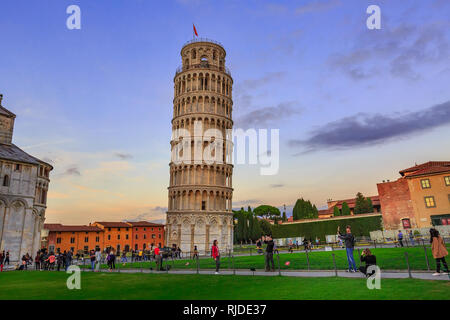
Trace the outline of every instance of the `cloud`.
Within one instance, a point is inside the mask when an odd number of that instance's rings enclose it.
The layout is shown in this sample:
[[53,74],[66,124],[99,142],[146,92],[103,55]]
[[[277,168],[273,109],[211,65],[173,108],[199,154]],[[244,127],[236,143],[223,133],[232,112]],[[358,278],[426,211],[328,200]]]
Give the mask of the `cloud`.
[[122,160],[125,160],[133,158],[134,157],[130,154],[117,152],[113,155],[116,157],[117,157]]
[[81,173],[78,167],[78,166],[75,165],[68,168],[62,173],[59,175],[66,176],[81,176]]
[[450,101],[445,102],[419,111],[395,115],[369,114],[361,113],[329,123],[312,132],[312,134],[307,140],[291,140],[287,143],[292,147],[302,147],[307,148],[302,153],[314,151],[321,149],[342,149],[355,147],[359,147],[386,142],[394,138],[406,137],[413,134],[427,131],[442,125],[450,124]]
[[245,80],[240,83],[236,84],[234,91],[234,97],[235,105],[238,105],[240,109],[247,109],[252,106],[253,96],[248,92],[255,92],[255,90],[262,88],[266,85],[274,81],[277,81],[285,77],[286,73],[284,72],[268,72],[263,76],[259,78],[253,79],[249,79]]
[[308,13],[312,13],[317,12],[326,11],[330,9],[334,8],[340,5],[342,1],[336,0],[329,0],[325,1],[313,1],[298,7],[294,10],[296,15],[300,15]]
[[263,77],[256,79],[243,80],[242,85],[243,86],[247,89],[254,89],[259,88],[271,82],[279,80],[285,77],[286,73],[284,72],[268,72],[270,73],[266,73]]
[[281,188],[285,186],[284,184],[270,184],[270,188]]
[[[165,223],[166,213],[168,209],[167,207],[155,206],[156,207],[148,208],[150,209],[146,212],[139,214],[132,218],[128,219],[125,220],[127,221],[135,222],[138,221],[150,221],[157,223]],[[156,221],[165,221],[163,222],[155,222]]]
[[416,80],[420,78],[419,70],[418,66],[429,63],[436,63],[444,61],[448,61],[450,54],[450,47],[445,32],[445,26],[437,24],[420,25],[420,28],[413,26],[403,24],[394,28],[386,28],[379,32],[362,33],[357,39],[353,45],[354,49],[347,53],[339,53],[333,54],[329,57],[328,62],[331,67],[342,72],[354,80],[360,80],[382,74],[383,70],[388,70],[392,76]]
[[236,127],[247,128],[251,128],[260,127],[258,128],[266,127],[284,118],[300,113],[300,109],[296,108],[297,104],[296,102],[284,102],[280,103],[276,106],[259,108],[237,118],[236,123]]
[[263,203],[261,200],[257,199],[247,199],[249,200],[233,201],[233,210],[238,210],[242,207],[253,206],[257,206]]

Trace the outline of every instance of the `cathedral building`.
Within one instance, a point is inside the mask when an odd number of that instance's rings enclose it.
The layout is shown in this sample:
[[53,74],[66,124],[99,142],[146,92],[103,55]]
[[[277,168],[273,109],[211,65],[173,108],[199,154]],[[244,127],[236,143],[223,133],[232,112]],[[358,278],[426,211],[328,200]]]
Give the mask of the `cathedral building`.
[[28,154],[12,143],[13,132],[16,115],[2,106],[3,95],[0,95],[0,251],[9,251],[11,263],[17,262],[27,253],[34,257],[40,248],[40,234],[44,223],[47,195],[49,184],[49,174],[53,167],[49,164]]
[[[233,80],[229,71],[225,66],[226,52],[222,45],[214,41],[205,39],[195,39],[184,45],[181,50],[182,66],[177,69],[174,79],[174,90],[171,149],[172,157],[170,164],[170,181],[168,189],[168,208],[166,224],[166,244],[179,246],[183,252],[193,252],[195,246],[200,253],[210,252],[213,241],[217,240],[222,254],[229,253],[233,248],[232,179],[232,144],[230,132],[233,126],[232,115],[232,88]],[[204,158],[209,154],[213,155],[214,161]]]

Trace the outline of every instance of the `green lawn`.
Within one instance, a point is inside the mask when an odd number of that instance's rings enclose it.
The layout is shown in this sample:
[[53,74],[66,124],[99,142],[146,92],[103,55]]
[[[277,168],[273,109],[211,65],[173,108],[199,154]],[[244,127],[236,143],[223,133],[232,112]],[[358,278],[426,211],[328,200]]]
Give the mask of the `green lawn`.
[[68,275],[63,272],[34,272],[8,272],[0,273],[0,299],[136,299],[228,299],[232,300],[253,299],[369,299],[449,299],[450,282],[444,281],[431,281],[412,279],[381,279],[381,290],[367,290],[365,279],[338,278],[307,278],[221,275],[184,275],[162,274],[129,274],[107,273],[81,273],[81,290],[67,290],[66,281]]
[[[377,264],[383,270],[406,270],[407,266],[404,251],[408,252],[409,261],[412,270],[427,270],[427,265],[425,255],[424,247],[415,247],[413,248],[382,248],[372,249],[373,254],[377,256]],[[335,253],[336,264],[338,269],[344,269],[348,268],[345,249],[331,252],[326,252],[322,251],[309,253],[309,260],[310,270],[329,270],[334,269],[332,254]],[[297,252],[295,253],[283,253],[279,255],[281,269],[286,270],[304,270],[308,269],[307,256],[305,252]],[[234,267],[237,269],[248,269],[253,268],[260,269],[264,269],[264,255],[253,255],[251,256],[242,256],[234,257]],[[195,261],[187,259],[177,259],[165,261],[175,269],[190,269],[195,270],[197,266]],[[127,263],[127,264],[116,263],[117,268],[155,268],[155,263],[143,262]],[[200,258],[199,263],[199,269],[211,269],[215,268],[215,262],[210,258]],[[223,256],[221,260],[221,267],[225,269],[232,268],[233,262],[231,258]],[[435,269],[435,261],[431,253],[430,247],[426,249],[431,271]],[[354,256],[358,266],[359,265],[358,250],[354,250]],[[277,256],[274,255],[275,264],[278,269]],[[103,264],[102,268],[108,267]],[[289,261],[289,265],[284,264]]]

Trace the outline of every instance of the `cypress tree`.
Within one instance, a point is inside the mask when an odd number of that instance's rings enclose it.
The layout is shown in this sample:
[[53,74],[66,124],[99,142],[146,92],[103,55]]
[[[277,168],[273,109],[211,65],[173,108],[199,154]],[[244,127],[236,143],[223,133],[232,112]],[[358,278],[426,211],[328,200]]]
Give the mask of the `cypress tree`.
[[347,203],[348,202],[343,202],[341,211],[341,215],[344,216],[351,215],[350,209]]
[[341,214],[339,209],[338,206],[334,206],[333,212],[333,216],[340,216]]

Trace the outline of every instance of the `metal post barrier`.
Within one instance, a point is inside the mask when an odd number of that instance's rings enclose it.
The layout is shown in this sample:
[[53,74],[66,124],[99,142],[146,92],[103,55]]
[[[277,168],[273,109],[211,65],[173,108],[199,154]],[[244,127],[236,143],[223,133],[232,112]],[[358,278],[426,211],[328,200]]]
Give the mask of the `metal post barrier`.
[[250,256],[252,256],[252,248],[251,247],[249,248],[250,252]]
[[167,275],[169,270],[168,265],[168,257],[166,260],[166,266],[165,267]]
[[196,259],[196,264],[197,274],[199,274],[199,258],[197,254]]
[[231,259],[232,257],[232,262],[233,272],[234,276],[236,274],[235,270],[234,259],[234,254],[232,254]]
[[[361,255],[359,247],[358,250],[358,259],[357,260],[360,266],[361,266]],[[355,263],[356,265],[356,260]]]
[[308,251],[306,251],[307,264],[308,272],[310,269],[310,264]]
[[423,249],[424,248],[425,257],[427,266],[427,270],[430,271],[430,267],[429,260],[427,254],[427,249],[424,245]]
[[277,251],[277,258],[278,266],[279,276],[281,276],[281,270],[279,257],[279,253]]
[[410,266],[408,256],[408,254],[405,250],[404,255],[405,253],[405,258],[407,265],[408,270],[409,278],[413,278],[412,277]]
[[335,275],[337,278],[338,274],[337,267],[335,259],[335,255],[336,254],[332,253],[333,262],[335,271]]

